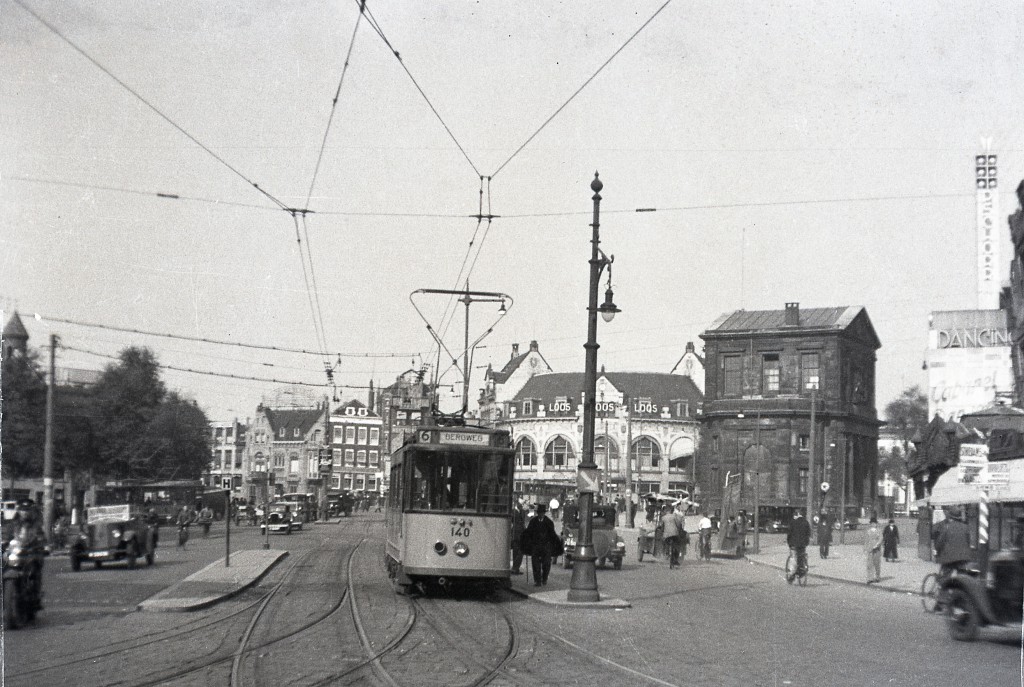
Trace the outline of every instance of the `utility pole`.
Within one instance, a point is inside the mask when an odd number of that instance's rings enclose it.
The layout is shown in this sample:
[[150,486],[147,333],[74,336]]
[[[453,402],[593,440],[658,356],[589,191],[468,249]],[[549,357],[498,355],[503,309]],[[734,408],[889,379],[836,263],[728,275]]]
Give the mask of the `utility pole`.
[[816,401],[817,381],[812,381],[811,392],[811,404],[809,446],[809,460],[807,482],[807,509],[806,516],[809,523],[814,514],[814,494],[816,487],[814,483],[815,459],[816,437],[815,438],[816,415]]
[[43,485],[43,525],[46,541],[50,543],[54,514],[53,454],[53,443],[55,392],[56,381],[55,376],[55,358],[58,339],[57,334],[50,334],[50,345],[49,382],[47,387],[44,444]]

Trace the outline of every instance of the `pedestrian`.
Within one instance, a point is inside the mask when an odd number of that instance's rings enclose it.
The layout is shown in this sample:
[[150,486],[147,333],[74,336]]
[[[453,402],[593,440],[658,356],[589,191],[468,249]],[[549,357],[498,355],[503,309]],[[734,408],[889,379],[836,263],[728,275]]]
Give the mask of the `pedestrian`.
[[663,544],[669,553],[669,569],[680,566],[680,537],[684,535],[684,529],[679,515],[675,513],[671,505],[666,505],[663,510],[661,521]]
[[637,494],[632,494],[630,499],[628,503],[629,515],[629,525],[630,529],[635,528],[635,520],[637,508]]
[[568,498],[567,501],[563,507],[562,520],[563,527],[578,527],[578,516],[579,510],[577,502],[574,498]]
[[536,509],[537,514],[526,527],[521,538],[521,546],[524,554],[530,556],[535,586],[546,585],[550,571],[552,558],[564,554],[564,546],[555,531],[553,522],[546,516],[546,507],[542,504],[537,504]]
[[205,506],[198,512],[197,521],[202,528],[202,537],[207,539],[213,519],[213,514],[212,510],[209,506]]
[[179,511],[175,522],[178,528],[178,539],[177,546],[184,549],[188,538],[188,529],[192,521],[192,516],[188,507],[183,505]]
[[947,577],[956,569],[961,567],[967,562],[973,560],[974,556],[970,547],[969,532],[965,516],[961,511],[955,510],[949,514],[941,524],[935,543],[936,553],[936,560],[940,565],[940,576]]
[[559,509],[564,500],[560,501],[558,497],[552,497],[548,504],[548,508],[551,514],[551,518],[557,519],[559,515]]
[[513,503],[511,526],[511,541],[512,561],[511,574],[520,576],[523,557],[522,536],[525,529],[525,521],[526,517],[524,505],[522,496]]
[[891,562],[895,562],[898,556],[899,532],[894,520],[890,518],[887,525],[884,529],[882,534],[883,538],[883,554],[886,561]]
[[882,537],[882,533],[879,527],[876,517],[871,517],[868,528],[865,532],[864,539],[864,545],[867,579],[867,584],[880,582]]
[[832,532],[828,514],[824,510],[820,513],[817,525],[817,534],[820,558],[827,559],[829,554],[829,550],[832,539]]
[[806,549],[810,542],[811,534],[810,526],[800,510],[796,510],[787,535],[787,543],[790,549],[794,551],[796,555],[797,570],[806,572],[808,566],[807,561]]

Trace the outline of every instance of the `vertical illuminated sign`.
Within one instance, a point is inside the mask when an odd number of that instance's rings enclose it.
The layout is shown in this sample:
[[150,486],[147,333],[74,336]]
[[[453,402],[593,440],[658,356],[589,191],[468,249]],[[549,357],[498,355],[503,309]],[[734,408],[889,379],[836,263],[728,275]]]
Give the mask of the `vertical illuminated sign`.
[[997,181],[997,156],[988,152],[990,139],[985,141],[986,153],[977,155],[975,160],[978,249],[977,247],[978,309],[999,309],[998,239],[997,220],[999,215]]

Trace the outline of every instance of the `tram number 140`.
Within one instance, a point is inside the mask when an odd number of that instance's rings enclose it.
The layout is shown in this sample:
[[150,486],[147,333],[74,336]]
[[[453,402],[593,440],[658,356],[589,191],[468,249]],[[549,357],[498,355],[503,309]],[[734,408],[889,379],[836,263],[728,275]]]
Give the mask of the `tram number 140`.
[[469,537],[471,533],[471,527],[472,523],[465,523],[461,524],[452,526],[451,531],[451,536],[464,537]]

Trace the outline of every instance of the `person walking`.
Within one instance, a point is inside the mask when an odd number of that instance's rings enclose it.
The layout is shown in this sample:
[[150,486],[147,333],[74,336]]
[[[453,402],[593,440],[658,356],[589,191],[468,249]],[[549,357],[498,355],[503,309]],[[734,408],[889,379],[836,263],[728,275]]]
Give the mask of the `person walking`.
[[521,547],[525,555],[530,555],[535,587],[546,585],[550,571],[552,558],[564,552],[564,546],[555,531],[553,521],[546,516],[546,506],[539,503],[536,507],[536,515],[528,524],[521,538]]
[[882,534],[883,538],[883,553],[884,557],[887,562],[895,562],[898,556],[899,532],[894,520],[890,518],[887,525],[884,529]]
[[787,543],[790,549],[794,551],[796,555],[797,570],[806,571],[808,567],[806,549],[810,542],[811,534],[810,526],[800,510],[796,510],[787,535]]
[[818,540],[820,559],[828,559],[830,545],[832,541],[832,531],[829,518],[826,512],[822,511],[819,516],[817,527],[817,538]]
[[680,544],[679,541],[684,531],[682,520],[680,516],[674,511],[671,505],[666,505],[663,510],[661,521],[661,525],[663,529],[663,544],[669,553],[669,568],[679,567]]
[[521,567],[523,558],[522,537],[526,526],[525,522],[526,516],[522,498],[518,498],[513,504],[511,524],[511,545],[512,559],[511,574],[516,575],[522,574]]
[[710,543],[713,526],[712,522],[706,511],[704,511],[698,523],[698,559],[704,558],[710,561]]
[[868,584],[880,582],[881,559],[882,555],[881,550],[883,541],[881,529],[878,526],[877,517],[871,517],[868,529],[865,532],[864,541],[864,545],[867,579]]

